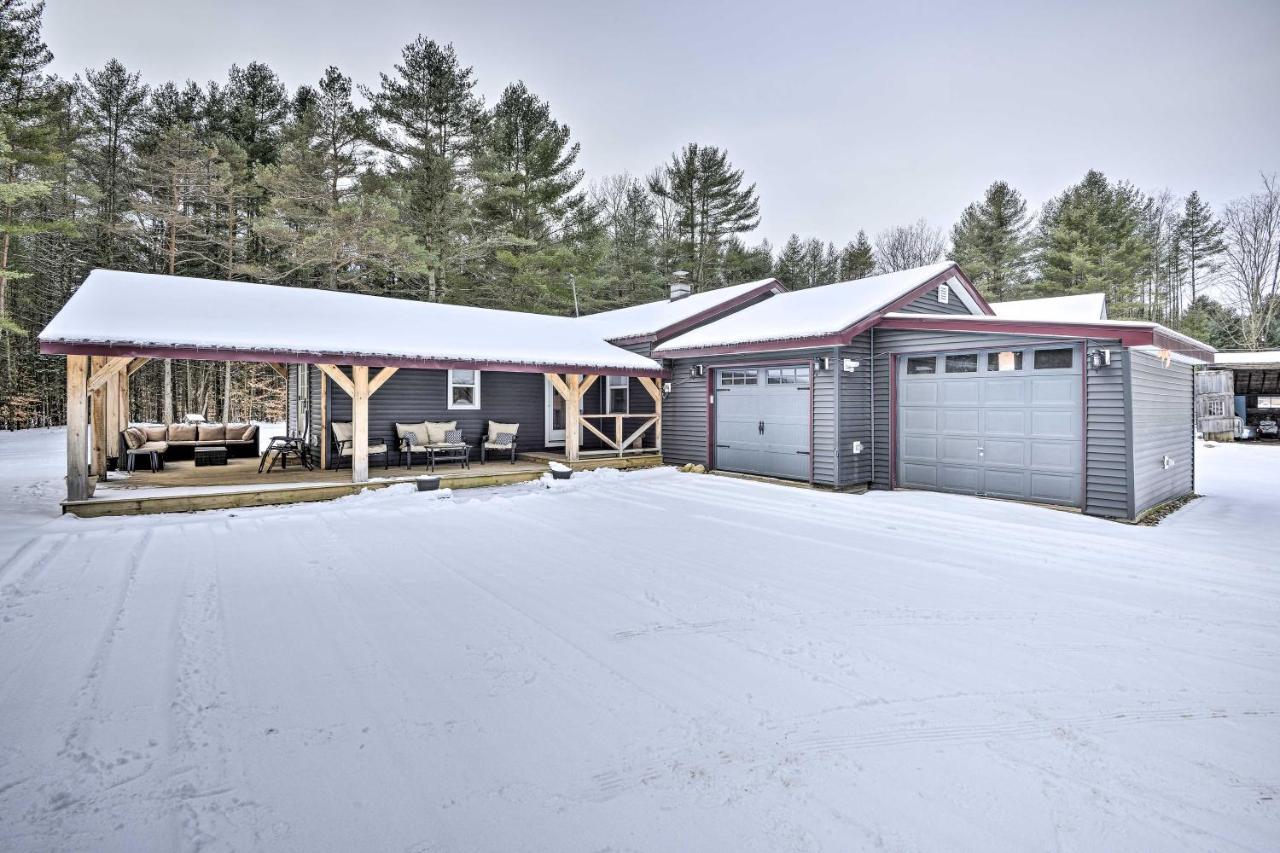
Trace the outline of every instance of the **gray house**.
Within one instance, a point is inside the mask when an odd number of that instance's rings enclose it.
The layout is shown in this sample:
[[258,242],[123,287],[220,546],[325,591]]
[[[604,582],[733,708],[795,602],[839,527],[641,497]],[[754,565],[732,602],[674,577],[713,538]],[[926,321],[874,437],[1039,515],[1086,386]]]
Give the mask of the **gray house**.
[[958,266],[944,264],[773,296],[658,343],[650,352],[670,370],[664,409],[664,459],[671,463],[702,463],[710,468],[800,480],[827,487],[919,488],[1071,506],[1091,514],[1133,520],[1158,505],[1194,490],[1192,365],[1213,360],[1211,347],[1152,323],[1100,319],[1094,300],[1080,300],[1089,314],[1073,316],[1067,306],[1040,299],[1046,317],[1003,317],[988,306]]

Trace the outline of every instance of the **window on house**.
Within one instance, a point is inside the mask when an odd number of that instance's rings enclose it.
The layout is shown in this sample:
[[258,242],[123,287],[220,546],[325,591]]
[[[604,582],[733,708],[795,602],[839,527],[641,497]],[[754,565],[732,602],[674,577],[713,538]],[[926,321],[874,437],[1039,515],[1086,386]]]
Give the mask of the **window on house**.
[[932,374],[936,373],[937,359],[933,356],[917,356],[908,358],[906,370],[908,375]]
[[1023,359],[1023,353],[1019,351],[1005,351],[987,353],[987,372],[993,372],[1018,371],[1022,369]]
[[629,387],[630,379],[626,376],[606,376],[606,413],[629,413]]
[[1262,409],[1280,409],[1280,396],[1259,396],[1258,399],[1257,408]]
[[722,370],[720,376],[721,387],[726,387],[748,385],[757,385],[757,370]]
[[448,409],[480,409],[480,371],[464,369],[453,369],[448,371]]
[[1038,370],[1055,369],[1068,369],[1072,367],[1074,351],[1071,347],[1054,349],[1037,350],[1034,354],[1034,369]]
[[945,373],[976,373],[978,370],[978,357],[976,353],[966,354],[949,355],[945,357]]

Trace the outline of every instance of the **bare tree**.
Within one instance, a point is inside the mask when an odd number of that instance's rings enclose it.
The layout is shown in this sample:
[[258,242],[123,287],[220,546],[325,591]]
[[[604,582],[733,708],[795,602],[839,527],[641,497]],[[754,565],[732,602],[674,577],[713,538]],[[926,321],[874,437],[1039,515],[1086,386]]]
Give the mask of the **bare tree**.
[[1226,260],[1220,285],[1228,305],[1240,316],[1240,344],[1249,349],[1259,349],[1267,343],[1268,332],[1280,318],[1280,185],[1275,174],[1263,174],[1261,190],[1226,204],[1222,218]]
[[924,266],[941,260],[946,248],[946,242],[941,229],[932,226],[923,217],[912,224],[892,227],[877,234],[875,254],[879,272],[892,272]]

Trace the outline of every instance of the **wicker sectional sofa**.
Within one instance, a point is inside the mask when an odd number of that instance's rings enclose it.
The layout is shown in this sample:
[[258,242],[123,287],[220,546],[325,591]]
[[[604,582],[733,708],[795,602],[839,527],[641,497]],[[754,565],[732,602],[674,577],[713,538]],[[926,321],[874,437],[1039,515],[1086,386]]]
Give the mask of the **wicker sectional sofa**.
[[[125,459],[129,449],[154,449],[167,461],[194,458],[195,447],[213,446],[226,447],[228,458],[255,458],[260,455],[258,426],[253,424],[132,424],[129,429],[119,434],[119,459]],[[131,430],[135,431],[132,436],[126,434]]]

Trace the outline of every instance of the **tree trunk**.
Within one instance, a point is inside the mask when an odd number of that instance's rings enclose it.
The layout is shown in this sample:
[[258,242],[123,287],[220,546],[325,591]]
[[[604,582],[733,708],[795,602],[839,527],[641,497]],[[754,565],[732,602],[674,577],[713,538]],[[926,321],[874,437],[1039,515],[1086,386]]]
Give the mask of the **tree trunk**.
[[172,359],[164,358],[162,396],[162,418],[165,424],[174,423],[173,376]]

